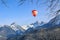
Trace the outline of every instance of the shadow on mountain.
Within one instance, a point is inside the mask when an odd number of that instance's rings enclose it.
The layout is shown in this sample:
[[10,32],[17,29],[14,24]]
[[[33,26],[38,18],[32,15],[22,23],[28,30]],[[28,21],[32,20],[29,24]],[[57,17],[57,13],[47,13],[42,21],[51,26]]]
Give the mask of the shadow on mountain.
[[55,26],[47,29],[43,28],[42,28],[39,30],[35,30],[31,33],[32,32],[22,35],[18,36],[20,35],[10,38],[6,39],[9,40],[60,40],[60,26]]

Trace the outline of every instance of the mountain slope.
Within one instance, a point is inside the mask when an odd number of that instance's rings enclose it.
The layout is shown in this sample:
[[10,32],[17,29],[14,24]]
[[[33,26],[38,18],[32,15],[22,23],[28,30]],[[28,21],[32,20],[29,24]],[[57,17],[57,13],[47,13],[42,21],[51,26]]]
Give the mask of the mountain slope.
[[6,25],[2,26],[4,27],[0,27],[0,36],[6,37],[10,37],[8,36],[12,34],[15,35],[16,35],[15,31],[10,28],[10,26]]
[[49,23],[53,25],[59,25],[60,23],[60,14],[56,16],[51,20],[50,21]]
[[56,26],[60,26],[60,14],[51,19],[48,23],[43,25],[42,28],[45,27],[43,28],[48,28]]
[[[17,36],[17,37],[15,37],[12,39],[11,37],[10,40],[16,39],[17,38],[17,40],[60,40],[60,15],[58,15],[52,19],[47,23],[41,26],[37,24],[41,24],[36,22],[36,23],[32,24],[34,28],[40,28],[39,30],[41,31],[38,31],[38,30],[33,31],[34,30],[33,28],[30,28],[28,29],[28,32],[32,32],[25,35],[22,35],[22,36]],[[37,26],[36,25],[37,25]],[[41,27],[41,28],[40,27]],[[46,29],[45,29],[46,28]]]
[[[54,17],[54,18],[49,21],[48,23],[40,22],[39,21],[36,21],[36,22],[29,25],[23,25],[23,26],[17,25],[17,24],[13,23],[10,26],[6,25],[2,27],[0,26],[0,37],[6,37],[7,36],[7,37],[11,37],[11,40],[16,38],[16,37],[19,38],[19,40],[22,39],[22,40],[32,40],[33,39],[33,40],[44,40],[45,37],[45,40],[51,40],[47,38],[51,38],[52,40],[54,40],[53,38],[55,38],[56,37],[56,39],[60,39],[59,37],[60,37],[59,35],[60,35],[60,14]],[[54,33],[56,33],[56,35]],[[21,36],[20,34],[22,34]],[[14,36],[13,38],[12,36]],[[16,34],[17,34],[17,35]],[[39,34],[39,35],[38,35]],[[51,34],[51,35],[50,34]],[[49,35],[50,35],[50,36]],[[54,36],[55,35],[55,36]],[[49,37],[48,37],[49,36]],[[51,37],[52,37],[52,38]]]

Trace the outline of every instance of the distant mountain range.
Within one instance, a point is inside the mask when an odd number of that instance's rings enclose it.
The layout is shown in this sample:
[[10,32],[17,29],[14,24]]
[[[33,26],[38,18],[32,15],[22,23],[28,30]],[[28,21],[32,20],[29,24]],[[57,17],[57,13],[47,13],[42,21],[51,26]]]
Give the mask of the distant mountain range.
[[13,36],[23,35],[29,33],[31,33],[36,30],[40,30],[42,28],[50,28],[56,26],[60,26],[60,14],[51,19],[48,23],[36,21],[36,22],[29,25],[25,25],[21,26],[15,23],[13,23],[10,25],[8,25],[0,26],[0,40],[3,40],[1,38],[7,39],[8,38],[15,37]]

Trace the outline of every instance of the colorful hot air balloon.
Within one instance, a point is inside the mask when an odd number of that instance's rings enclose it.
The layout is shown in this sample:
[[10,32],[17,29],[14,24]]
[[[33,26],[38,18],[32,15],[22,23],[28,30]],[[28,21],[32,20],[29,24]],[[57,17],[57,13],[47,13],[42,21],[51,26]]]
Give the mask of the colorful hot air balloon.
[[38,10],[32,10],[32,14],[35,18],[36,17],[38,12],[36,11]]

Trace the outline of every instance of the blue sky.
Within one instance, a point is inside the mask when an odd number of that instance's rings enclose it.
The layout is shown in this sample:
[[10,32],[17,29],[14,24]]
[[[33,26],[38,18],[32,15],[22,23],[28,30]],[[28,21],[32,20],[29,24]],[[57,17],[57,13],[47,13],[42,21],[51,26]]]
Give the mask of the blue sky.
[[[49,11],[46,10],[47,6],[48,5],[42,4],[39,5],[41,6],[37,6],[37,5],[34,1],[33,5],[32,3],[29,3],[27,2],[20,6],[18,6],[18,3],[14,0],[8,0],[7,4],[9,7],[10,8],[5,7],[1,2],[0,5],[0,25],[4,25],[4,24],[8,25],[12,23],[13,22],[15,22],[20,25],[26,25],[32,23],[33,23],[38,20],[41,21],[45,21],[45,22],[49,21],[49,19],[47,13]],[[32,13],[32,9],[33,11],[35,8],[38,12],[38,14],[36,18],[33,17],[31,11]],[[40,0],[41,2],[41,3],[45,1]]]

